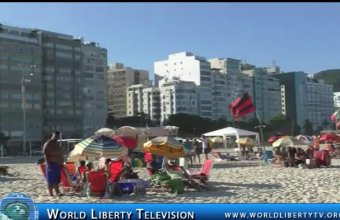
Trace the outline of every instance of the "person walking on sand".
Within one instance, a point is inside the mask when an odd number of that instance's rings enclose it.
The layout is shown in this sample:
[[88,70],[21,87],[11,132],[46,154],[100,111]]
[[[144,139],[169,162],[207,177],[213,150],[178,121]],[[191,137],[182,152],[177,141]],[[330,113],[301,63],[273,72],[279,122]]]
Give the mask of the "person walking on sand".
[[202,153],[202,148],[200,144],[197,140],[196,137],[193,141],[192,147],[194,154],[194,160],[196,164],[196,156],[198,160],[199,165],[200,163],[200,156]]
[[56,131],[52,133],[52,138],[45,143],[43,148],[43,152],[45,160],[46,168],[46,179],[48,187],[49,195],[53,197],[53,191],[54,189],[57,195],[58,196],[63,196],[59,190],[59,186],[61,179],[61,169],[63,168],[63,164],[64,160],[62,150],[58,145],[57,142],[60,136],[60,132]]
[[205,159],[208,160],[209,158],[208,159],[208,155],[210,152],[209,143],[207,138],[203,135],[202,136],[202,140],[203,138],[202,144],[203,152],[205,155]]

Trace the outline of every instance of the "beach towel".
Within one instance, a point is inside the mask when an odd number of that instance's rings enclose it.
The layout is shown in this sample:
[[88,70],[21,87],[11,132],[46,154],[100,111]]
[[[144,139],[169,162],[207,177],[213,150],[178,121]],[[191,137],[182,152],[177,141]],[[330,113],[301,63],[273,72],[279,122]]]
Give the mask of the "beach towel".
[[50,162],[50,169],[52,170],[49,170],[49,167],[47,163],[46,165],[46,178],[47,184],[59,184],[61,181],[61,166],[57,164],[52,162],[51,164]]

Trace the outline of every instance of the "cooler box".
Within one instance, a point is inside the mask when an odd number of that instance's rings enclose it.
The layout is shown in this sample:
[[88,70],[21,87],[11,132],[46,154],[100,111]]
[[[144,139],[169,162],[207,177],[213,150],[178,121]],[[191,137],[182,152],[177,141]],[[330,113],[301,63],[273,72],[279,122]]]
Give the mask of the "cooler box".
[[124,194],[130,194],[134,193],[134,189],[136,185],[137,184],[135,180],[131,179],[132,180],[120,180],[118,181],[118,185],[119,185],[121,189]]

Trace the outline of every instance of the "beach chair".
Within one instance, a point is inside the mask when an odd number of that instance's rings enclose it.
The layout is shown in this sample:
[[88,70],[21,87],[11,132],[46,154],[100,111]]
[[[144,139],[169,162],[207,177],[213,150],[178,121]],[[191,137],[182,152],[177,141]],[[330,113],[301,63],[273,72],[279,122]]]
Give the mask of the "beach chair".
[[109,181],[112,182],[117,182],[120,178],[121,173],[123,166],[123,162],[124,164],[123,160],[119,160],[117,161],[111,161],[110,164],[109,169],[110,167],[110,174]]
[[[61,170],[61,182],[59,188],[60,191],[63,192],[68,192],[73,193],[75,191],[76,187],[77,186],[73,186],[73,185],[68,174],[68,172],[66,168],[64,166]],[[44,164],[40,164],[40,168],[44,176],[44,177],[46,181],[46,165]]]
[[81,177],[84,172],[86,172],[87,168],[86,170],[86,167],[82,167],[80,166],[77,168],[79,176]]
[[70,176],[71,175],[77,175],[75,176],[79,175],[77,171],[76,163],[72,162],[65,162],[64,164]]
[[193,173],[191,172],[189,173],[191,177],[198,177],[208,180],[210,175],[210,173],[213,167],[213,163],[214,164],[212,160],[205,160],[203,164],[200,172]]
[[272,151],[265,151],[264,150],[262,159],[264,163],[268,165],[268,164],[272,164],[275,159],[274,155]]
[[159,179],[153,178],[153,176],[152,169],[150,168],[145,168],[150,178],[150,183],[151,187],[150,192],[152,192],[155,188],[160,187],[163,193],[166,190],[164,189],[168,189],[171,187],[167,184],[164,184],[161,179]]
[[86,176],[86,178],[89,184],[88,187],[90,197],[91,196],[102,196],[104,195],[106,191],[107,181],[107,177],[105,172],[103,171],[90,171],[85,174]]

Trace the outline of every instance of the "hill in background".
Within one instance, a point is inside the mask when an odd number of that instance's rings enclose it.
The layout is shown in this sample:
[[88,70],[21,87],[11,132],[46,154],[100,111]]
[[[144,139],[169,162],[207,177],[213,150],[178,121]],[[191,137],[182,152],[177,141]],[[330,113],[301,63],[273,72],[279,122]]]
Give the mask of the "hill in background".
[[333,85],[333,91],[336,92],[340,92],[340,69],[329,69],[331,70],[326,70],[319,72],[314,75],[316,78],[317,79],[323,79],[325,83],[326,84]]

